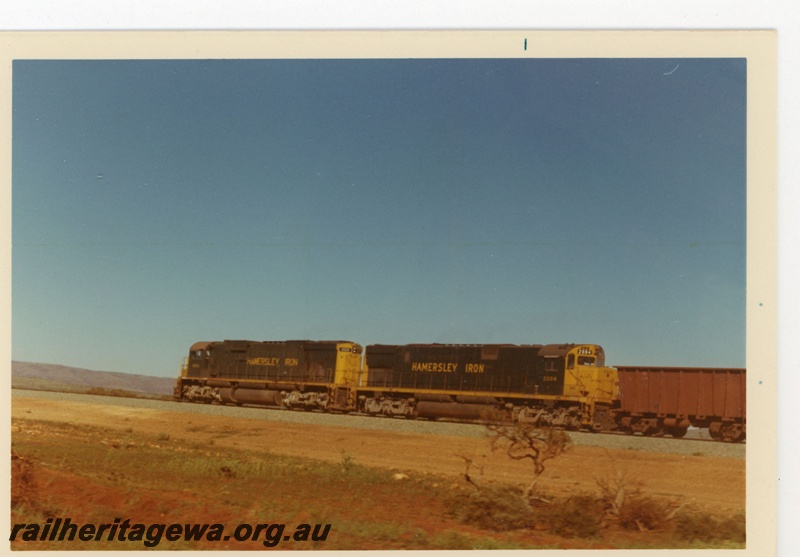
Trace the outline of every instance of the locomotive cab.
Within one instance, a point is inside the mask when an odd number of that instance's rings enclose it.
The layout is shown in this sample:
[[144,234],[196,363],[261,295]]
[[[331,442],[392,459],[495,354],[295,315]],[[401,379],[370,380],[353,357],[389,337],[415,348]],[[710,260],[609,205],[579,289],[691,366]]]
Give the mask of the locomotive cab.
[[191,346],[189,354],[182,367],[182,377],[194,378],[195,377],[209,377],[211,366],[211,342],[197,342]]
[[542,378],[545,389],[539,392],[543,394],[554,395],[561,401],[572,401],[579,404],[582,426],[597,430],[601,429],[607,420],[607,412],[615,402],[617,387],[617,374],[614,368],[606,367],[604,353],[601,346],[590,344],[564,344],[560,345],[545,345],[538,354],[544,361],[544,372]]
[[578,345],[568,354],[566,366],[567,370],[567,376],[572,378],[575,382],[571,386],[572,390],[580,392],[580,396],[588,396],[596,403],[611,404],[615,401],[617,389],[617,374],[614,368],[606,367],[604,355],[602,347],[595,345]]
[[602,347],[595,345],[572,345],[566,354],[564,385],[564,395],[572,397],[589,397],[596,403],[605,403],[610,404],[614,401],[617,388],[616,370],[605,366],[605,359]]

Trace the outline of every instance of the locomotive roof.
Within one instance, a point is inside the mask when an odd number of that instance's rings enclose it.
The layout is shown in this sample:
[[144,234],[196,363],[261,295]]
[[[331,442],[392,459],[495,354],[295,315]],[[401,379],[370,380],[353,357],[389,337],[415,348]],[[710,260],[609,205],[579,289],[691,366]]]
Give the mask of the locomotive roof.
[[206,341],[201,341],[195,343],[191,345],[190,350],[192,352],[199,350],[205,350],[214,342]]
[[206,350],[212,345],[225,343],[242,345],[240,344],[284,344],[288,343],[323,344],[337,344],[344,343],[357,344],[351,341],[345,340],[287,340],[273,341],[235,340],[227,339],[223,341],[201,341],[191,344],[190,351],[202,350]]
[[539,352],[539,356],[546,357],[557,357],[562,356],[577,346],[598,346],[593,344],[583,343],[579,343],[573,344],[550,344],[542,347]]

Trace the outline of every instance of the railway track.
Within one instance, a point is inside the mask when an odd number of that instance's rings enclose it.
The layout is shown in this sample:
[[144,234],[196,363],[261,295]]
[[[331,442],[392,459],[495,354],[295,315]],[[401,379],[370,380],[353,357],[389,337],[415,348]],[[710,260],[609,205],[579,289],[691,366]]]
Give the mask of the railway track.
[[[169,411],[190,414],[216,415],[268,421],[321,425],[355,429],[389,431],[405,433],[478,438],[486,437],[487,433],[482,424],[447,421],[414,420],[355,414],[341,414],[304,411],[290,411],[276,408],[185,403],[173,401],[42,391],[12,389],[12,404],[14,398],[32,398]],[[606,433],[570,432],[574,445],[602,447],[610,449],[672,453],[689,455],[731,458],[746,458],[746,445],[742,443],[723,443],[711,440],[698,431],[690,431],[685,438],[649,437],[611,432]]]

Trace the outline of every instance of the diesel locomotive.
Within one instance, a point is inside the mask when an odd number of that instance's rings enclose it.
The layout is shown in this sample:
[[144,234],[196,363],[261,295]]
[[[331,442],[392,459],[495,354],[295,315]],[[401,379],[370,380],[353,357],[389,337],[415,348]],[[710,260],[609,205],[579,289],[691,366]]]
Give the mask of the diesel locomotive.
[[684,437],[689,427],[706,428],[713,439],[738,442],[745,440],[746,374],[744,369],[702,368],[606,367],[603,347],[593,344],[514,345],[510,344],[452,344],[360,345],[351,341],[259,341],[227,340],[195,343],[184,361],[173,393],[176,399],[194,402],[245,405],[410,418],[524,422],[573,430],[616,431],[642,435]]
[[351,341],[228,341],[195,343],[183,365],[175,389],[175,398],[196,402],[228,404],[248,404],[296,409],[433,419],[437,418],[511,420],[576,429],[602,430],[614,425],[611,413],[617,401],[617,371],[606,366],[603,348],[592,344],[511,345],[507,344],[458,345],[443,344],[371,345],[365,348]]

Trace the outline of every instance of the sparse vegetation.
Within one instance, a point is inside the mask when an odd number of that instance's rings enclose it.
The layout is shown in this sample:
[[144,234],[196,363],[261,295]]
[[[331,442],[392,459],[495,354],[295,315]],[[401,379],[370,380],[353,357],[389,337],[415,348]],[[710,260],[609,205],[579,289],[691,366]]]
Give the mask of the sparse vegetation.
[[449,502],[449,514],[462,522],[487,530],[501,532],[530,528],[535,525],[535,515],[529,502],[518,489],[507,486],[488,485],[467,493],[457,493]]
[[723,541],[728,541],[743,544],[746,540],[746,522],[743,514],[721,519],[716,518],[704,513],[685,513],[676,518],[675,525],[675,533],[680,539],[691,542],[697,541],[708,543]]
[[342,468],[346,473],[352,470],[355,464],[354,461],[353,456],[348,453],[343,449],[341,451],[342,458],[341,463]]
[[566,452],[571,448],[572,442],[567,432],[553,427],[541,427],[531,424],[518,422],[513,424],[499,424],[487,423],[486,427],[491,436],[491,447],[492,451],[503,450],[512,460],[529,460],[533,468],[532,479],[524,491],[524,497],[530,498],[541,475],[544,471],[546,462]]
[[483,483],[485,465],[472,455],[457,455],[464,461],[465,470],[462,476],[467,485],[473,488],[469,493],[456,495],[449,502],[449,513],[462,522],[491,531],[544,530],[565,538],[598,539],[604,531],[657,532],[667,534],[671,548],[687,542],[744,544],[745,540],[745,523],[743,515],[719,520],[707,515],[684,510],[684,505],[647,494],[643,482],[631,477],[614,463],[615,475],[595,478],[599,492],[560,497],[549,495],[543,490],[533,491],[544,470],[544,463],[566,452],[571,444],[567,434],[551,428],[539,428],[524,424],[508,425],[486,424],[491,436],[491,451],[503,447],[507,455],[514,460],[529,459],[533,466],[533,481],[524,489]]
[[621,506],[618,514],[611,512],[606,494],[582,494],[564,498],[558,497],[527,499],[518,488],[491,485],[478,490],[457,495],[449,501],[449,514],[461,522],[490,531],[505,532],[522,529],[548,532],[565,538],[596,539],[619,530],[640,533],[661,533],[662,547],[691,547],[694,542],[711,543],[745,544],[745,520],[742,514],[721,519],[693,511],[685,511],[669,502],[641,493],[629,498]]
[[546,526],[550,531],[560,536],[571,538],[594,538],[599,535],[604,524],[603,519],[603,508],[602,501],[590,495],[579,495],[568,498],[564,501],[554,501],[544,504],[540,504],[537,508],[540,522]]
[[[74,521],[108,522],[121,513],[143,522],[230,522],[332,523],[331,534],[323,549],[515,549],[601,547],[674,548],[742,547],[744,543],[744,516],[713,516],[695,509],[679,509],[668,500],[649,495],[643,484],[623,473],[597,482],[596,491],[566,495],[555,490],[544,478],[559,470],[559,459],[547,459],[548,474],[531,483],[527,476],[520,476],[520,486],[487,481],[486,460],[462,456],[466,468],[461,481],[409,471],[364,467],[349,450],[337,448],[328,462],[229,447],[233,441],[244,439],[250,432],[233,422],[201,428],[196,422],[187,426],[205,434],[202,438],[183,437],[181,428],[145,429],[138,423],[134,426],[106,427],[39,421],[36,413],[12,421],[12,522],[44,522],[47,517],[70,516]],[[141,549],[121,542],[99,548],[95,542],[64,545],[57,542],[15,543],[14,549]],[[186,543],[171,544],[168,549],[264,549],[241,543],[202,545]],[[288,543],[279,549],[308,549]],[[505,445],[497,443],[496,452],[508,450]]]
[[55,392],[126,398],[154,400],[169,401],[174,399],[171,395],[149,393],[137,391],[99,387],[91,387],[67,383],[63,383],[41,379],[33,378],[14,378],[12,385],[12,389],[19,389],[36,391]]
[[137,398],[163,400],[172,400],[172,397],[167,395],[159,395],[121,389],[114,389],[99,387],[91,387],[84,391],[78,391],[89,395],[104,396],[127,398]]

